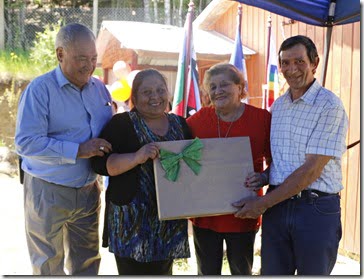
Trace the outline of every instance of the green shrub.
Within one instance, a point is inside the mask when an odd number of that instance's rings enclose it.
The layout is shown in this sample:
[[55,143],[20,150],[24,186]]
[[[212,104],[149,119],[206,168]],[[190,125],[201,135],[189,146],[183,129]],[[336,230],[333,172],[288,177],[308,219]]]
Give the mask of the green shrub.
[[57,66],[58,62],[56,58],[55,47],[55,42],[56,36],[60,28],[60,24],[56,24],[52,25],[46,25],[44,32],[36,32],[36,39],[33,46],[30,51],[30,59],[33,63],[35,67],[36,67],[43,73],[47,72],[51,70]]

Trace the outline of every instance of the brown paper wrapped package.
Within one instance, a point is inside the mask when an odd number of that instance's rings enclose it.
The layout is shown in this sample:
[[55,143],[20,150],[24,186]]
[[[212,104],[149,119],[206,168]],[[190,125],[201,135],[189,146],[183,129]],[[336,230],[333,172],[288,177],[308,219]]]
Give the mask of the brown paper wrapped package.
[[[156,188],[159,220],[166,220],[228,214],[234,213],[238,210],[230,204],[244,197],[255,196],[256,193],[244,187],[244,182],[248,173],[253,171],[253,162],[249,137],[236,137],[234,138],[226,138],[200,139],[205,146],[202,150],[201,171],[199,175],[195,175],[182,159],[180,161],[180,172],[176,182],[169,181],[164,177],[165,173],[161,166],[159,159],[153,161]],[[176,153],[180,152],[193,140],[176,141],[158,142],[160,148]]]

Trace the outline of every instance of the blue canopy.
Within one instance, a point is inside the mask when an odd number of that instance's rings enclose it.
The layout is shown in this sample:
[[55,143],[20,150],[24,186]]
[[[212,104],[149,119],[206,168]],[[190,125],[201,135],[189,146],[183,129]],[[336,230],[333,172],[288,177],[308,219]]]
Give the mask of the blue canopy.
[[[289,18],[309,24],[319,26],[328,26],[352,23],[360,20],[360,0],[234,0],[234,1],[257,7]],[[336,3],[336,5],[332,6],[332,17],[329,16],[330,6],[331,3]]]
[[253,6],[272,12],[276,14],[308,24],[325,27],[329,27],[327,29],[324,47],[323,68],[321,80],[322,85],[325,85],[329,50],[331,41],[332,27],[335,25],[341,25],[360,21],[361,10],[360,9],[360,0],[232,0],[234,1]]

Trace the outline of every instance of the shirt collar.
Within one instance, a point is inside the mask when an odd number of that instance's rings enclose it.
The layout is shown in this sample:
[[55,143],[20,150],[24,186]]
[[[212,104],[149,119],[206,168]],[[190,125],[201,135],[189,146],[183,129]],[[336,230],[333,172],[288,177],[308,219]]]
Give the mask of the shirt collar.
[[[68,84],[80,90],[80,89],[71,83],[65,76],[62,71],[60,67],[60,65],[58,65],[55,70],[57,82],[60,88]],[[93,77],[91,77],[88,82],[84,87],[84,88],[91,85],[92,84],[93,86],[94,82]]]
[[285,95],[287,101],[287,98],[291,103],[295,103],[301,100],[306,103],[310,105],[313,105],[319,91],[320,91],[321,87],[320,83],[319,83],[316,78],[313,83],[305,93],[304,95],[303,95],[298,99],[293,102],[291,97],[290,90],[288,90],[286,96]]
[[58,65],[55,70],[57,82],[60,88],[61,87],[62,87],[66,85],[66,84],[70,84],[70,83],[64,75],[60,67],[60,65]]

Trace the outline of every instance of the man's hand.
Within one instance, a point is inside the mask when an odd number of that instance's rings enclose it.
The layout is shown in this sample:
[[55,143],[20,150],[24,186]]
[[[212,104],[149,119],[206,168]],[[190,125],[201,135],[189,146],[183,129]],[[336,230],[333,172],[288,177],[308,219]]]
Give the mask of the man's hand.
[[111,144],[107,141],[103,139],[99,138],[92,138],[92,139],[80,144],[78,149],[77,158],[90,158],[94,156],[98,156],[102,157],[106,153],[108,153],[113,150]]
[[245,218],[254,219],[258,218],[261,215],[265,212],[267,208],[261,205],[261,197],[252,197],[248,198],[245,198],[239,201],[232,204],[233,206],[239,208],[239,209],[234,215],[235,217],[245,219]]
[[247,188],[255,191],[260,189],[268,183],[268,179],[266,175],[267,174],[256,172],[250,172],[246,177],[245,183],[245,187],[247,187]]

